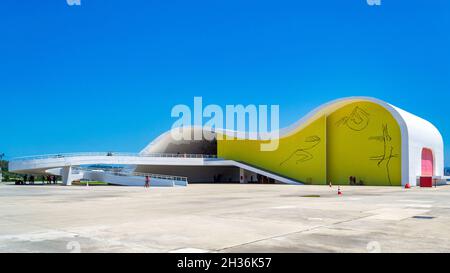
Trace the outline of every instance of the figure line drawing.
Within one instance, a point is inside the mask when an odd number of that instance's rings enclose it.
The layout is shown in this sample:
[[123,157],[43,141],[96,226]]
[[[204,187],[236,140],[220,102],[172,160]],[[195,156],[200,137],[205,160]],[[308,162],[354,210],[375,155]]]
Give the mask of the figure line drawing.
[[312,153],[310,151],[314,149],[316,146],[320,144],[321,140],[321,138],[315,135],[313,136],[307,137],[304,142],[306,147],[299,148],[292,152],[285,160],[280,163],[280,167],[295,157],[297,157],[296,161],[296,164],[306,162],[313,159],[314,157]]
[[390,166],[392,159],[397,158],[400,156],[394,152],[395,148],[394,147],[391,143],[392,142],[392,138],[389,133],[388,126],[387,124],[383,124],[382,127],[382,134],[383,135],[370,137],[369,140],[373,140],[378,141],[383,143],[383,154],[376,156],[374,156],[370,157],[370,160],[377,161],[377,167],[381,167],[383,163],[385,163],[386,173],[389,183],[392,186]]

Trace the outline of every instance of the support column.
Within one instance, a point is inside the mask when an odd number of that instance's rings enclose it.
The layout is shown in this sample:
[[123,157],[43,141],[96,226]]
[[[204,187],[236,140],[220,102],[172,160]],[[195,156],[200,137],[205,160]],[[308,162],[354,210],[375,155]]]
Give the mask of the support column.
[[63,185],[67,186],[71,186],[72,184],[73,179],[72,170],[72,166],[68,166],[63,168],[62,173]]
[[242,184],[247,183],[247,182],[245,178],[245,170],[241,168],[240,169],[240,175],[239,173],[240,177],[240,183]]

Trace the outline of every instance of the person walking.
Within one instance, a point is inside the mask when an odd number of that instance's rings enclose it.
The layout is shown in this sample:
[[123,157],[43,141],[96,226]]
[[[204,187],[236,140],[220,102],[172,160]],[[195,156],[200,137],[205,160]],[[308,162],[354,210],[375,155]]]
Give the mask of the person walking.
[[56,176],[52,176],[52,180],[53,184],[57,184],[57,176],[55,175]]
[[146,176],[145,180],[146,178],[145,183],[145,188],[149,188],[150,186],[150,178],[151,177],[147,176]]
[[51,180],[52,182],[51,177],[49,174],[47,177],[47,184],[51,184]]

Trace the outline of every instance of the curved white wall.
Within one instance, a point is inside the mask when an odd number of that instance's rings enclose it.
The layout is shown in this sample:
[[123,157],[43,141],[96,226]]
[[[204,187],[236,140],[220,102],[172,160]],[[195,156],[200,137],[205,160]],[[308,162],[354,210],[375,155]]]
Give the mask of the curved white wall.
[[407,124],[408,136],[408,144],[409,172],[410,182],[412,185],[416,185],[416,178],[421,175],[421,168],[422,150],[426,148],[433,150],[434,162],[434,176],[444,176],[444,144],[442,136],[436,127],[429,122],[423,119],[398,108],[396,108]]

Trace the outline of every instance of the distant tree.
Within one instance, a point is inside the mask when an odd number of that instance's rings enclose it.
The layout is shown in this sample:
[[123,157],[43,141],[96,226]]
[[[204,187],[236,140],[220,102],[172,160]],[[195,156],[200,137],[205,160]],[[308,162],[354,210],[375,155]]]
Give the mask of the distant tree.
[[8,169],[8,162],[3,160],[3,159],[5,156],[5,154],[4,153],[0,153],[0,168],[2,171],[3,172],[7,171]]
[[5,164],[3,161],[3,159],[5,155],[4,153],[0,153],[0,167],[2,170]]
[[1,177],[0,181],[4,180],[3,179],[3,164],[4,166],[3,161],[4,153],[0,153],[0,175]]

